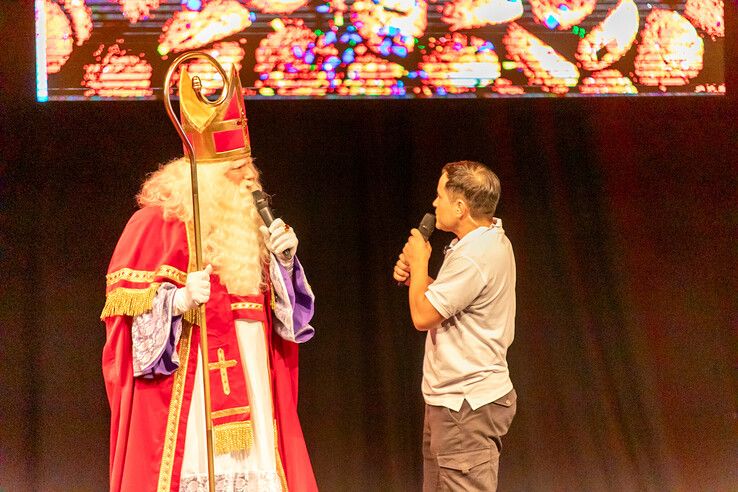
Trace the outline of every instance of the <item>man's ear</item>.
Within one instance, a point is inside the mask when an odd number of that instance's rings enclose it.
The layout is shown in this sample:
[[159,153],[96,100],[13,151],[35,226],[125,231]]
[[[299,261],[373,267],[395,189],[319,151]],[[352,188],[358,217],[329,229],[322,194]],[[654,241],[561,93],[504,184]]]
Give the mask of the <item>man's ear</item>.
[[466,205],[464,201],[460,199],[457,199],[455,203],[455,210],[456,214],[459,218],[463,218],[464,213],[467,209]]

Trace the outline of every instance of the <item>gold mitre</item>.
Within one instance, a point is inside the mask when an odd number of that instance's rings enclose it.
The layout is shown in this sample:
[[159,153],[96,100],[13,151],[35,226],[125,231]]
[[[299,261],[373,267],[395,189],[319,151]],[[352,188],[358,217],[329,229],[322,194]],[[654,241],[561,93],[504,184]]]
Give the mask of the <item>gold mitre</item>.
[[200,100],[193,87],[193,79],[183,65],[179,85],[180,110],[182,127],[193,147],[195,161],[199,164],[217,163],[251,156],[251,150],[245,108],[239,77],[234,66],[231,70],[230,83],[224,82],[224,89],[227,93],[222,103],[217,105],[208,104]]

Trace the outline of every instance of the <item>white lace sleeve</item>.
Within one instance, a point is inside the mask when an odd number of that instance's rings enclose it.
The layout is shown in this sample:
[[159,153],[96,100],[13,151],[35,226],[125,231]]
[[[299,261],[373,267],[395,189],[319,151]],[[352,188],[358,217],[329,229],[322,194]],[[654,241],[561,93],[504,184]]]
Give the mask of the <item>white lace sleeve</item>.
[[173,316],[173,298],[177,288],[172,283],[163,283],[159,288],[150,311],[134,317],[132,325],[132,349],[134,377],[152,377],[156,375],[169,375],[179,366],[179,361],[176,348],[181,332],[181,316]]

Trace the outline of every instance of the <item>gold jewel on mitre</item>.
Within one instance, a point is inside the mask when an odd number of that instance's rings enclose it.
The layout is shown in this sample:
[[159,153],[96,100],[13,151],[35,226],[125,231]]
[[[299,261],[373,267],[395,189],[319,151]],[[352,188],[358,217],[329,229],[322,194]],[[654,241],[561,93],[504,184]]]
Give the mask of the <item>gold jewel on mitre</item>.
[[193,85],[193,79],[187,71],[186,66],[182,66],[179,84],[179,91],[181,122],[183,129],[194,149],[194,160],[199,164],[217,163],[250,157],[251,151],[245,108],[239,77],[235,68],[231,68],[230,83],[224,83],[224,89],[227,93],[222,103],[217,105],[207,104],[200,100]]

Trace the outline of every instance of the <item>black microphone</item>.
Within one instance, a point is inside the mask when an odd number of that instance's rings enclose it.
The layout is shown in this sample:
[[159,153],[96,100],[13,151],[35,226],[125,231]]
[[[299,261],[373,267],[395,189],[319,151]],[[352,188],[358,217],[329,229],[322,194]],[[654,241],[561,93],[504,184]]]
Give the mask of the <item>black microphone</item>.
[[[418,229],[425,241],[428,241],[433,232],[434,232],[436,219],[435,215],[431,213],[426,213],[423,217],[418,227]],[[398,282],[398,286],[404,285],[404,282]]]
[[419,224],[418,229],[427,242],[434,231],[436,219],[435,215],[431,213],[426,213]]
[[[268,228],[275,219],[272,211],[269,205],[268,197],[262,190],[254,190],[252,194],[256,207],[263,221]],[[288,250],[283,253],[288,260],[291,259],[291,252]]]

